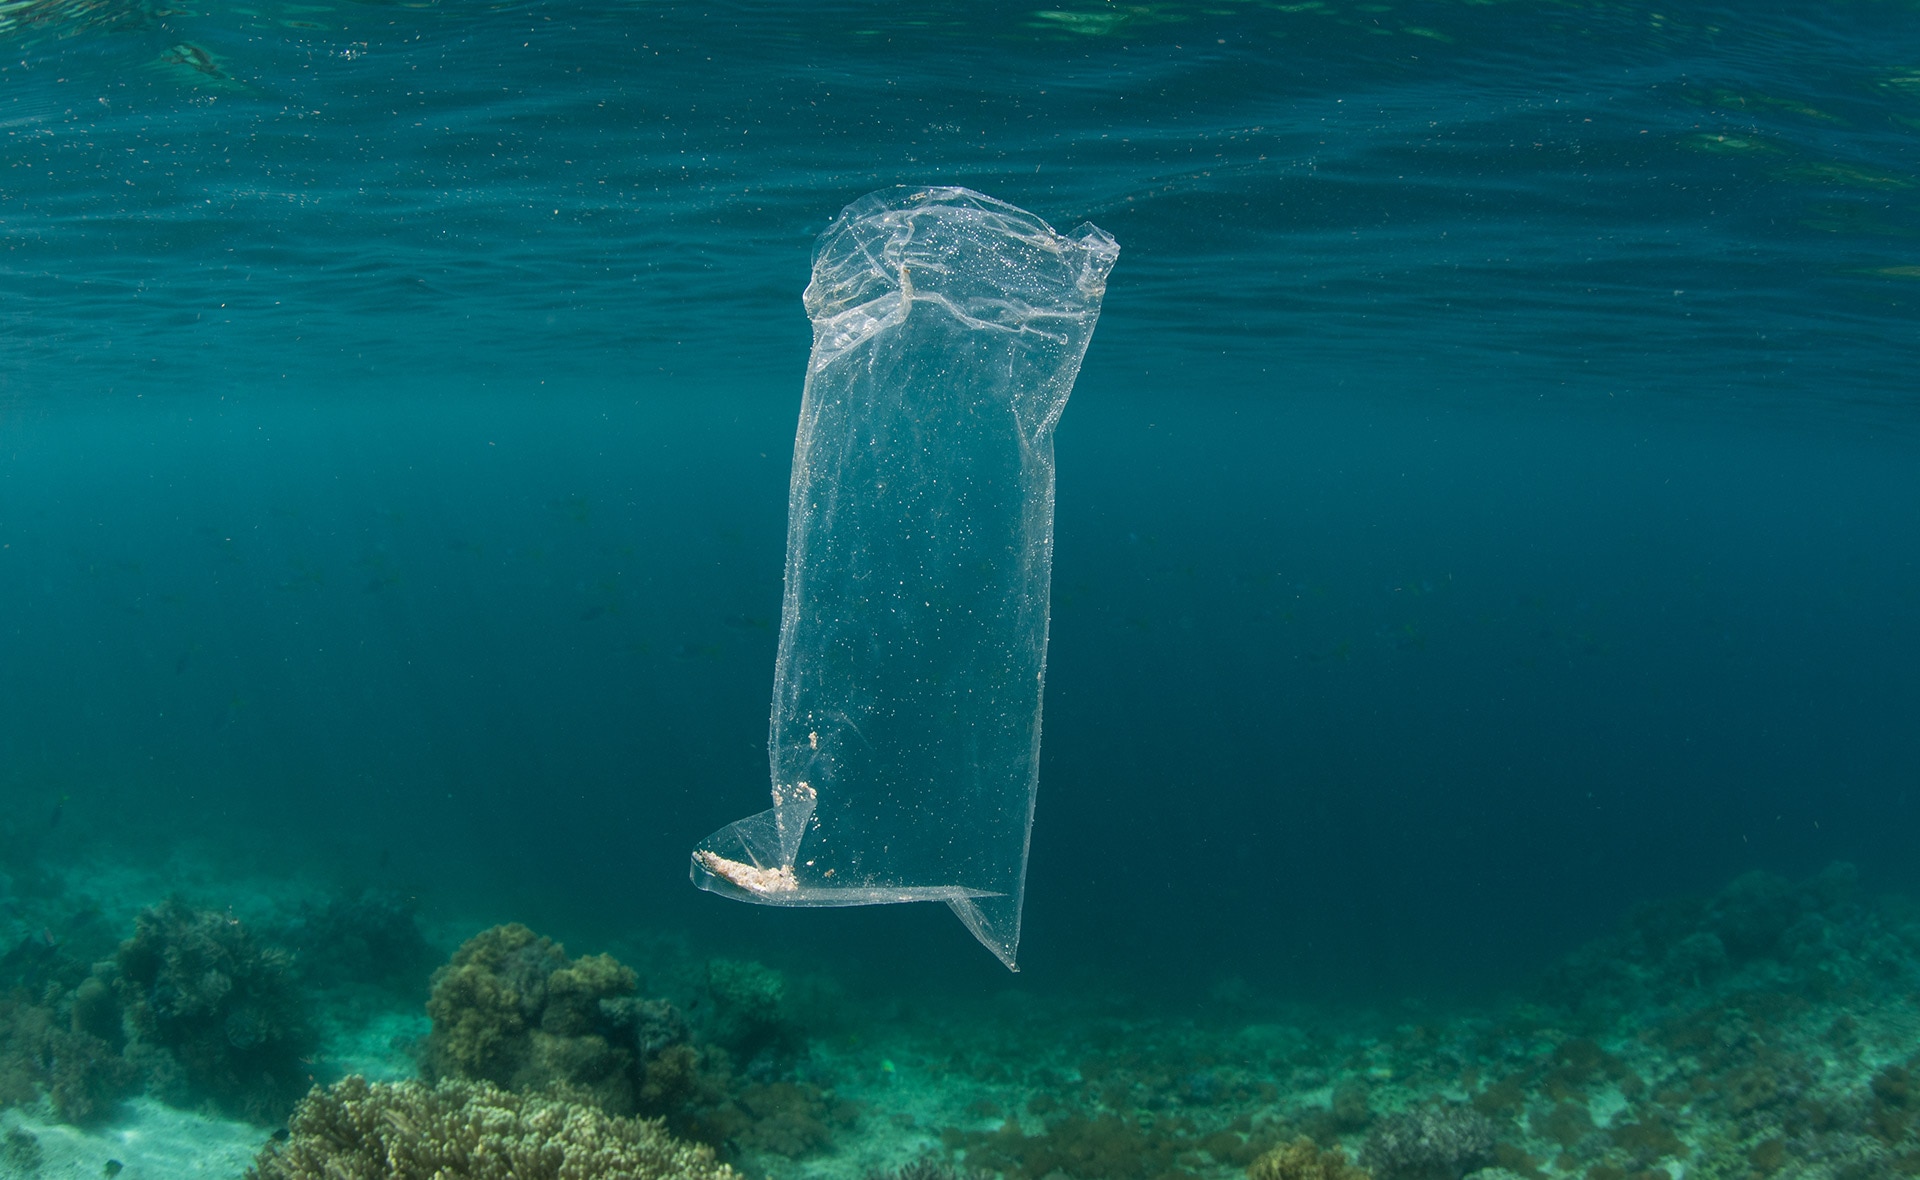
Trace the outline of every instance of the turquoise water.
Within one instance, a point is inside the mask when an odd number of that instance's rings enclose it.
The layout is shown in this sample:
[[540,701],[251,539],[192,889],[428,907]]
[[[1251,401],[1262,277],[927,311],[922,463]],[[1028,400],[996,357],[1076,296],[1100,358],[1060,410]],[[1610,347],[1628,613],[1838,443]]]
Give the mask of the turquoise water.
[[[438,960],[483,926],[519,919],[583,952],[673,945],[830,975],[873,1013],[1008,993],[1064,1006],[1063,1028],[1124,994],[1176,1015],[1210,1003],[1474,1004],[1521,992],[1640,903],[1714,893],[1750,870],[1801,879],[1841,859],[1871,892],[1914,893],[1920,647],[1920,8],[1902,0],[1813,4],[1439,3],[509,4],[27,0],[0,11],[0,781],[8,943],[56,942],[89,904],[97,959],[168,891],[214,910],[372,884],[414,897]],[[965,184],[1069,227],[1090,218],[1122,244],[1098,329],[1061,428],[1047,720],[1017,980],[931,906],[786,913],[726,903],[687,885],[687,848],[766,802],[766,713],[779,620],[787,481],[809,330],[799,302],[814,238],[846,203],[885,185]],[[1277,1066],[1244,1082],[1246,1102],[1317,1089]],[[801,1158],[854,1159],[881,1116]]]

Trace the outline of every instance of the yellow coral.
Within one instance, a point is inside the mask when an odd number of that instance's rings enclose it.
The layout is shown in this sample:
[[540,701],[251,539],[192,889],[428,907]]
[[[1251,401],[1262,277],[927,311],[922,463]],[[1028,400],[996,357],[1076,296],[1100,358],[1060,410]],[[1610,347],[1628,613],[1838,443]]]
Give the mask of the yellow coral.
[[1352,1164],[1341,1148],[1335,1147],[1322,1151],[1312,1139],[1302,1136],[1289,1143],[1275,1147],[1257,1158],[1247,1169],[1248,1180],[1372,1180],[1369,1172]]
[[469,939],[434,976],[427,1011],[434,1022],[426,1056],[430,1075],[488,1079],[505,1085],[525,1058],[528,1017],[537,1018],[544,1003],[547,977],[567,967],[564,949],[519,923],[493,927]]
[[594,1105],[542,1095],[513,1095],[484,1082],[443,1081],[431,1087],[418,1082],[372,1083],[355,1074],[326,1089],[316,1087],[292,1114],[287,1140],[262,1150],[247,1180],[608,1180],[739,1180],[730,1168],[716,1161],[711,1149],[673,1139],[657,1121],[609,1116]]

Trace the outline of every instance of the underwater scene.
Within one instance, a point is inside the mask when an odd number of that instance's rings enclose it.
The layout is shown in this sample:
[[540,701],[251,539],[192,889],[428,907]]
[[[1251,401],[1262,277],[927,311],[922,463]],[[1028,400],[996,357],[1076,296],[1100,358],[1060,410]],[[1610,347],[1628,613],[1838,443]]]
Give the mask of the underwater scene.
[[1920,1176],[1920,8],[1916,0],[712,0],[0,0],[0,1180],[1896,1180]]

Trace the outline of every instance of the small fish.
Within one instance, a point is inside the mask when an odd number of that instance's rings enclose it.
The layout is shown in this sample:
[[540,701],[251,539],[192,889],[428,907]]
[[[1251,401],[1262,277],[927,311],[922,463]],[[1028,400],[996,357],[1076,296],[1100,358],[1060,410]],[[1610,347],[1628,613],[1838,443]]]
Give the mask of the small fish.
[[39,934],[39,940],[45,948],[50,950],[57,949],[58,944],[49,927],[43,927]]
[[173,47],[162,57],[167,64],[186,66],[210,77],[223,79],[227,76],[222,72],[212,54],[199,46],[183,42]]
[[122,1162],[116,1159],[108,1159],[102,1167],[102,1176],[110,1180],[118,1175],[124,1168]]

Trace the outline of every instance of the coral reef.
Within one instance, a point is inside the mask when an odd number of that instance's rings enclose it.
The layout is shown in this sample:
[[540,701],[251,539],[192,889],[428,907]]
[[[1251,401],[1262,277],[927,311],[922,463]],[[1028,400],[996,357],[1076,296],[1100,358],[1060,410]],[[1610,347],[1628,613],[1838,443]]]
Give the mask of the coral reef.
[[1156,1180],[1174,1170],[1178,1144],[1172,1138],[1108,1113],[1089,1117],[1075,1113],[1035,1135],[1024,1134],[1018,1123],[1010,1119],[996,1132],[968,1141],[966,1161],[970,1167],[1036,1180],[1058,1173],[1076,1180]]
[[32,1104],[44,1092],[56,1117],[64,1122],[83,1126],[104,1118],[115,1101],[133,1092],[138,1072],[109,1042],[70,1026],[71,1017],[61,1019],[62,996],[53,996],[53,1003],[36,1003],[22,991],[0,998],[0,1106]]
[[592,1101],[571,1101],[558,1095],[514,1095],[485,1082],[446,1080],[431,1087],[419,1082],[372,1083],[354,1074],[326,1089],[316,1088],[294,1110],[285,1142],[270,1144],[259,1156],[248,1180],[733,1180],[735,1174],[706,1147],[674,1140],[658,1122],[610,1116]]
[[[304,1058],[316,1044],[305,999],[294,985],[289,955],[260,945],[237,918],[170,900],[139,915],[134,936],[122,944],[112,964],[98,969],[103,985],[113,988],[128,1036],[125,1057],[145,1074],[149,1092],[179,1106],[206,1102],[226,1114],[262,1123],[277,1122],[313,1082]],[[90,1002],[98,1011],[89,1019],[105,1021],[104,998]]]
[[[607,954],[570,959],[559,945],[518,924],[490,928],[468,941],[434,976],[427,1010],[433,1022],[421,1067],[425,1078],[485,1081],[518,1094],[561,1088],[589,1098],[609,1115],[663,1117],[672,1134],[731,1149],[795,1156],[825,1148],[834,1127],[851,1124],[850,1108],[811,1084],[780,1078],[748,1085],[735,1075],[725,1048],[695,1044],[686,1022],[669,1002],[638,996],[635,973]],[[750,1039],[762,1035],[784,991],[776,976],[747,971],[721,974],[736,1028]]]
[[[1116,996],[1004,994],[963,1007],[869,1009],[847,1036],[815,1037],[806,975],[655,946],[648,971],[687,1005],[644,996],[635,972],[607,954],[577,958],[523,926],[499,926],[473,937],[432,978],[420,1085],[318,1091],[301,1133],[261,1157],[258,1177],[361,1177],[359,1152],[401,1148],[453,1178],[469,1175],[416,1141],[427,1122],[492,1134],[492,1129],[638,1126],[748,1162],[753,1173],[794,1178],[870,1170],[869,1180],[1286,1180],[1899,1180],[1920,1170],[1920,906],[1862,894],[1853,870],[1839,864],[1803,881],[1750,873],[1705,899],[1650,905],[1555,967],[1536,991],[1481,1009],[1414,1002],[1368,1010],[1281,1006],[1244,998],[1228,1013],[1183,1020]],[[293,979],[313,984],[330,1026],[372,1044],[345,1013],[376,1012],[392,1022],[405,972],[375,978],[374,964],[417,944],[412,913],[395,898],[366,894],[301,907],[284,936],[300,949],[293,963],[230,915],[170,903],[141,914],[135,935],[112,954],[112,925],[97,916],[44,922],[0,956],[0,1105],[34,1105],[69,1123],[98,1122],[141,1083],[160,1098],[266,1120],[308,1073],[286,1053],[310,1041]],[[250,1050],[269,1045],[280,1071],[253,1069]],[[572,1164],[539,1156],[529,1171]]]
[[1323,1150],[1310,1138],[1301,1136],[1286,1144],[1274,1148],[1258,1157],[1247,1169],[1248,1180],[1369,1180],[1369,1174],[1349,1161],[1344,1151],[1337,1147]]
[[870,1170],[863,1175],[862,1180],[992,1180],[989,1174],[970,1170],[956,1165],[951,1161],[929,1156],[912,1160],[895,1168]]
[[719,1140],[751,1152],[798,1158],[830,1147],[834,1130],[852,1127],[860,1114],[857,1107],[810,1083],[784,1081],[747,1086],[731,1099],[706,1112],[705,1119]]
[[[1568,955],[1533,993],[1489,1007],[1444,1009],[1413,1002],[1377,1012],[1298,1009],[1282,1018],[1250,1022],[1245,1001],[1216,1026],[1130,1012],[1103,1017],[1085,996],[1052,1007],[1032,1000],[946,1019],[946,1034],[902,1034],[885,1052],[958,1095],[937,1117],[941,1144],[959,1160],[1013,1180],[1208,1177],[1252,1164],[1262,1180],[1340,1171],[1392,1180],[1890,1180],[1920,1174],[1920,906],[1901,898],[1863,896],[1854,870],[1841,863],[1802,881],[1749,873],[1707,899],[1671,901],[1637,910],[1619,929]],[[909,1127],[924,1108],[854,1087],[876,1120]]]
[[1359,1163],[1378,1180],[1456,1180],[1495,1163],[1495,1127],[1488,1118],[1470,1107],[1451,1104],[1428,1104],[1382,1117],[1361,1148]]
[[314,987],[335,987],[350,984],[371,984],[400,994],[415,995],[430,972],[434,956],[420,930],[414,900],[393,891],[368,888],[353,894],[333,897],[323,905],[308,901],[280,939],[293,952],[300,977]]
[[715,959],[708,964],[705,994],[712,1004],[706,1035],[746,1060],[764,1051],[789,1048],[800,1036],[790,1006],[788,983],[784,975],[757,962]]
[[106,987],[47,935],[26,938],[0,959],[0,1106],[27,1105],[46,1095],[57,1119],[78,1125],[94,1122],[105,1116],[116,1100],[131,1092],[137,1073],[120,1055],[119,1013],[111,1002],[99,1003]]
[[563,947],[520,924],[493,927],[469,939],[433,977],[427,1008],[433,1023],[422,1066],[425,1077],[485,1081],[518,1094],[564,1084],[587,1094],[609,1115],[633,1115],[645,1106],[650,1114],[689,1096],[699,1064],[681,1053],[662,1065],[660,1076],[648,1078],[648,1067],[666,1051],[687,1042],[685,1025],[667,1003],[638,998],[635,973],[607,954],[570,960]]
[[1856,975],[1876,958],[1886,967],[1905,957],[1886,915],[1858,902],[1858,870],[1838,861],[1799,885],[1762,871],[1745,874],[1707,901],[1678,900],[1646,905],[1633,913],[1621,930],[1569,954],[1547,977],[1545,999],[1576,1012],[1584,1028],[1607,1029],[1633,1012],[1684,998],[1687,994],[1719,986],[1743,969],[1778,967],[1800,975],[1822,971]]

